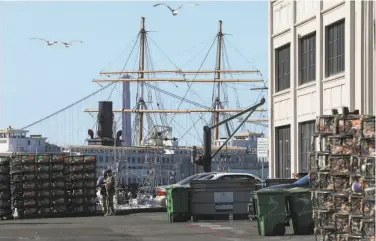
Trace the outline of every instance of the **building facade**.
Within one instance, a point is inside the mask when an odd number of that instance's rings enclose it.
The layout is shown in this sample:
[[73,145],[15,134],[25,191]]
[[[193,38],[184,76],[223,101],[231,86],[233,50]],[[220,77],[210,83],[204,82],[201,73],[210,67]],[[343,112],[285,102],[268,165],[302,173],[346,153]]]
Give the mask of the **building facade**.
[[[171,149],[166,149],[163,147],[135,147],[112,147],[89,145],[87,146],[72,146],[66,151],[72,155],[96,155],[97,159],[97,175],[100,176],[103,170],[111,169],[117,170],[119,182],[123,184],[160,185],[167,185],[181,180],[189,176],[202,171],[196,169],[191,160],[191,155],[192,147],[187,147],[181,146]],[[220,152],[212,161],[212,170],[228,171],[240,169],[254,174],[258,174],[261,167],[257,160],[255,153],[248,152],[246,148],[234,147],[225,147]],[[198,146],[196,154],[202,154],[202,149]],[[218,148],[214,147],[213,152]],[[116,169],[116,162],[118,165]]]
[[0,154],[10,154],[15,152],[22,153],[39,153],[46,152],[46,138],[39,135],[33,135],[27,136],[28,130],[15,129],[9,126],[8,128],[0,131]]
[[307,172],[307,155],[310,150],[310,141],[315,129],[315,119],[317,115],[330,114],[333,108],[349,107],[350,111],[357,109],[363,114],[375,114],[376,100],[375,95],[376,85],[375,80],[376,74],[375,47],[375,3],[371,1],[349,1],[327,0],[319,1],[307,0],[301,1],[269,0],[269,74],[269,147],[269,177],[289,178],[295,172]]

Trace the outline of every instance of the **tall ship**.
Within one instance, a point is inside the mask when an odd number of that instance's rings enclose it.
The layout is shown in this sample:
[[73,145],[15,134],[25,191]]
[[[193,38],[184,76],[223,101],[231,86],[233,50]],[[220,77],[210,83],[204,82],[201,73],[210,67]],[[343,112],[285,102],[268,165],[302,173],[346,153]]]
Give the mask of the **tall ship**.
[[[196,148],[198,154],[203,153],[203,147],[199,145],[191,146],[178,144],[194,129],[199,137],[203,135],[203,127],[197,124],[206,115],[210,115],[210,120],[204,124],[213,127],[211,149],[215,152],[219,147],[222,150],[212,159],[212,170],[228,172],[246,172],[261,176],[261,170],[267,173],[267,164],[259,161],[256,155],[257,138],[262,137],[263,133],[246,131],[244,128],[238,132],[236,127],[245,123],[266,127],[265,105],[254,110],[258,117],[246,119],[242,115],[219,126],[225,120],[246,110],[252,103],[241,108],[238,98],[235,107],[229,107],[227,87],[236,84],[260,83],[265,86],[258,70],[230,70],[225,45],[225,35],[222,31],[222,20],[218,24],[218,31],[205,58],[209,55],[210,50],[216,46],[216,61],[215,66],[212,70],[202,69],[203,63],[198,70],[184,70],[177,67],[171,70],[159,69],[154,69],[151,61],[148,32],[145,26],[145,18],[142,17],[137,39],[129,55],[138,50],[137,68],[130,70],[104,71],[100,72],[101,77],[92,81],[99,84],[107,83],[103,88],[112,88],[118,84],[122,84],[122,109],[116,109],[112,101],[99,101],[97,109],[85,109],[84,111],[96,118],[96,126],[88,130],[87,145],[74,145],[66,146],[63,151],[72,154],[97,155],[97,174],[100,175],[103,170],[110,169],[115,170],[118,182],[123,185],[146,186],[152,187],[174,183],[197,172],[203,172],[202,167],[192,163],[192,150]],[[191,118],[193,114],[199,115],[198,121],[192,121],[192,126],[179,137],[175,134],[184,128],[173,129],[172,124],[177,122],[175,116],[182,115]],[[193,101],[188,98],[189,91],[193,85],[204,85],[213,84],[213,91],[204,95],[193,97],[198,101]],[[163,87],[158,87],[159,83],[169,83],[173,85],[186,85],[188,89],[183,96],[168,91]],[[167,95],[177,107],[169,109],[163,107],[161,94]],[[205,106],[200,99],[211,96],[211,106]],[[131,103],[131,90],[137,90],[135,102]],[[257,78],[240,78],[249,75],[257,76]],[[258,94],[260,92],[250,90],[249,92]],[[186,108],[187,104],[196,108]],[[262,165],[266,167],[261,169]]]

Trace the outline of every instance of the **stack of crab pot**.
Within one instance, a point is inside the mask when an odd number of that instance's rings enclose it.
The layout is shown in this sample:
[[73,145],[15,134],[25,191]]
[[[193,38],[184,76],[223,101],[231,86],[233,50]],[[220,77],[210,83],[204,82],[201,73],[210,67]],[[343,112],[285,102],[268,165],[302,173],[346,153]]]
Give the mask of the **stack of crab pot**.
[[65,194],[66,196],[65,189],[66,189],[65,184],[65,179],[64,170],[65,166],[64,161],[64,155],[60,154],[53,154],[50,158],[50,174],[51,190],[50,195],[51,193],[51,212],[56,215],[63,215],[66,211],[66,201]]
[[85,156],[84,157],[84,189],[85,199],[84,212],[89,213],[96,213],[97,210],[96,203],[96,156],[91,155],[87,155]]
[[37,206],[37,213],[39,217],[43,217],[50,216],[52,211],[51,206],[51,196],[52,192],[51,192],[50,169],[50,155],[44,154],[39,155],[35,156],[36,160],[35,169],[35,174],[36,178],[35,183],[35,199]]
[[11,216],[11,206],[10,199],[11,195],[10,188],[10,179],[9,170],[10,158],[5,156],[3,158],[1,155],[0,160],[0,219],[6,219]]
[[96,184],[95,180],[96,176],[95,170],[96,160],[95,156],[83,156],[65,156],[66,170],[68,179],[67,181],[68,191],[67,189],[68,197],[67,208],[70,213],[81,214],[96,213],[95,197],[96,199]]
[[39,211],[38,206],[37,197],[37,193],[39,190],[38,181],[43,179],[46,175],[41,175],[38,180],[36,173],[36,155],[15,155],[11,157],[10,167],[11,183],[11,200],[13,216],[16,218],[25,218],[34,217],[38,216]]
[[[360,151],[359,156],[353,155],[354,162],[357,162],[360,168],[361,180],[361,205],[359,218],[360,222],[358,226],[355,224],[350,226],[352,234],[358,239],[361,238],[375,241],[375,197],[375,185],[375,160],[376,156],[375,143],[375,116],[361,116],[361,127],[359,135]],[[355,221],[350,220],[353,224]]]
[[312,148],[313,152],[309,154],[309,172],[312,189],[313,217],[315,224],[315,233],[318,240],[322,240],[329,241],[334,240],[341,241],[348,240],[374,239],[374,213],[375,209],[374,202],[375,179],[374,175],[375,167],[375,146],[374,137],[375,133],[374,124],[374,116],[360,116],[357,111],[349,113],[347,108],[342,108],[342,113],[340,116],[337,110],[333,110],[332,115],[323,116],[319,116],[316,121],[316,133],[312,140]]

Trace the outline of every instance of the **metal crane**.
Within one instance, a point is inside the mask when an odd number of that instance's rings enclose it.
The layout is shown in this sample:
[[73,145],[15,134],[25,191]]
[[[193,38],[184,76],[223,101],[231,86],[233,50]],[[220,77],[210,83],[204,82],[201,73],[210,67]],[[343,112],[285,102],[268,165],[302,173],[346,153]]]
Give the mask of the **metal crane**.
[[[265,98],[262,98],[259,103],[241,112],[214,125],[210,127],[205,125],[203,128],[203,151],[204,151],[203,155],[196,156],[197,154],[197,150],[195,146],[193,149],[192,154],[193,162],[198,165],[203,166],[205,172],[211,172],[211,166],[212,160],[235,134],[248,119],[253,113],[257,108],[265,103]],[[226,140],[215,152],[212,156],[211,149],[211,130],[236,118],[246,113],[249,112],[247,116]]]

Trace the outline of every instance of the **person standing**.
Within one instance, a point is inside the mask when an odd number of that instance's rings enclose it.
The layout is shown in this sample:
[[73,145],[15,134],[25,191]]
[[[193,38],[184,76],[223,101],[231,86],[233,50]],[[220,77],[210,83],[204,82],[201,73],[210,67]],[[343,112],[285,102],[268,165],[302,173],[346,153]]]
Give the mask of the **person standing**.
[[107,214],[108,210],[107,201],[107,194],[106,189],[104,183],[107,177],[107,172],[105,171],[104,170],[102,176],[99,177],[97,181],[97,186],[99,190],[101,197],[101,206],[104,213],[105,214]]
[[114,215],[115,213],[114,203],[115,187],[115,179],[111,170],[108,170],[107,172],[107,176],[104,182],[105,187],[107,196],[106,201],[107,201],[106,206],[107,204],[107,213],[104,215],[107,216]]

